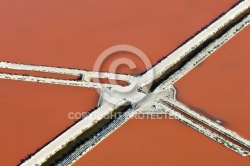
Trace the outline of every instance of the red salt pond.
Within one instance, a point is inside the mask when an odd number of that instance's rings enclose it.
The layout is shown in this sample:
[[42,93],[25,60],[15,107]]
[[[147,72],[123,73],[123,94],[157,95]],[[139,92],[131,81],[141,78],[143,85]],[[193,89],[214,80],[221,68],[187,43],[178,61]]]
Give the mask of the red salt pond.
[[219,119],[225,122],[224,126],[237,132],[250,140],[250,101],[249,103],[250,95],[250,77],[249,73],[250,69],[250,58],[249,56],[250,52],[249,47],[250,27],[248,26],[242,31],[219,49],[200,65],[189,73],[179,81],[175,85],[179,92],[178,95],[178,99],[184,103],[193,107],[195,107],[211,117]]
[[[21,159],[26,157],[29,154],[34,152],[52,139],[76,121],[68,118],[68,114],[71,112],[85,112],[93,108],[96,104],[97,92],[91,89],[71,88],[66,88],[62,86],[53,85],[37,84],[12,81],[0,80],[1,90],[0,96],[1,114],[0,126],[1,130],[1,137],[0,150],[1,156],[0,165],[15,165],[19,163]],[[92,97],[92,101],[88,99]]]
[[176,166],[191,165],[195,165],[209,166],[213,165],[232,166],[249,166],[250,161],[250,157],[242,157],[212,140],[179,122],[172,119],[150,119],[152,120],[146,119],[131,119],[121,127],[74,164],[74,166],[81,166],[85,164],[92,166],[98,165],[107,166],[115,166],[113,165],[126,166],[130,165],[134,166],[138,165],[149,166],[155,165],[160,166],[172,165]]
[[[28,0],[22,1],[0,0],[0,37],[0,60],[4,61],[51,66],[76,68],[92,70],[96,59],[105,49],[118,44],[127,44],[132,45],[144,51],[149,57],[154,65],[159,59],[179,46],[185,40],[194,34],[235,3],[235,0],[225,0],[219,2],[215,0],[207,1],[190,0],[172,1],[162,1],[158,2],[138,0],[134,1],[119,1],[112,0],[96,2],[88,0],[84,1],[68,1],[64,0],[36,1]],[[0,126],[1,132],[0,165],[16,165],[23,158],[48,142],[74,122],[68,118],[68,112],[85,112],[96,106],[98,93],[93,90],[80,88],[12,81],[0,80],[1,94],[1,113]],[[117,72],[133,74],[144,71],[145,67],[141,60],[128,53],[121,52],[109,58],[101,69],[107,71],[112,60],[121,57],[131,57],[138,65],[137,69],[131,70],[126,66],[119,68]],[[150,162],[151,158],[145,158],[138,153],[136,158]],[[96,153],[95,158],[102,157],[101,153]],[[162,122],[155,121],[160,129]],[[126,148],[125,152],[132,153],[130,148]],[[92,165],[85,160],[84,164]],[[124,129],[127,133],[132,131]],[[140,124],[139,120],[134,122]],[[139,134],[139,130],[134,132]],[[144,143],[140,148],[144,148]],[[149,126],[150,130],[154,128]]]

